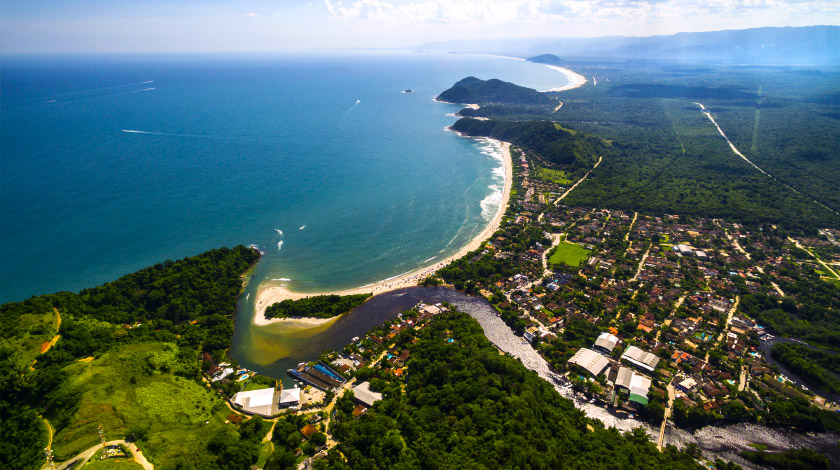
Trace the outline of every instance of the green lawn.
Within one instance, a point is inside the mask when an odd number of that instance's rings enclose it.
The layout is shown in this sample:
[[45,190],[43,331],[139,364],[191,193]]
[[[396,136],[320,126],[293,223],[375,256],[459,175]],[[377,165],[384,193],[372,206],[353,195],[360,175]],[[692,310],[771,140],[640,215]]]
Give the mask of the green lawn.
[[547,181],[553,182],[563,186],[568,186],[574,183],[569,177],[566,171],[556,170],[535,166],[534,177]]
[[173,344],[156,342],[152,343],[130,344],[112,350],[96,359],[72,363],[65,369],[71,377],[68,386],[81,395],[80,406],[67,425],[57,433],[52,446],[57,460],[66,460],[99,442],[97,426],[102,425],[108,440],[125,438],[131,431],[145,432],[145,437],[137,443],[152,463],[164,467],[174,464],[174,459],[190,452],[193,446],[204,446],[220,428],[225,427],[224,422],[229,411],[218,397],[198,383],[174,374],[184,365],[177,360],[178,348]]
[[133,460],[127,459],[114,459],[96,460],[92,459],[81,469],[86,470],[142,470],[143,468],[141,465]]
[[549,258],[548,261],[553,264],[564,264],[577,267],[585,260],[589,257],[590,250],[584,248],[577,245],[565,242],[561,242],[556,248]]
[[260,468],[264,467],[267,460],[274,450],[274,446],[272,442],[268,441],[269,442],[262,442],[259,447],[259,451],[257,463],[256,465]]

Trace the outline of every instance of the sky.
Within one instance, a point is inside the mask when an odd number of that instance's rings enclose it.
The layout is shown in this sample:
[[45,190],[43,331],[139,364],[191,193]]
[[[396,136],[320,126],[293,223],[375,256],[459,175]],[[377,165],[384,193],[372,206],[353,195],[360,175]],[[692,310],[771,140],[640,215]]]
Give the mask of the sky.
[[353,48],[404,48],[440,40],[529,37],[592,37],[614,35],[637,36],[769,26],[803,26],[819,24],[840,24],[840,0],[405,0],[24,0],[0,2],[0,53],[280,51]]

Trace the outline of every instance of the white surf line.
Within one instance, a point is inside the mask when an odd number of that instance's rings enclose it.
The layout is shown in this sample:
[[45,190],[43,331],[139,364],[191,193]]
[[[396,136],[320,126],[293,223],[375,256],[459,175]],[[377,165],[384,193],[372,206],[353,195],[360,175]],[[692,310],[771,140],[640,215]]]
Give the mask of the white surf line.
[[838,212],[825,205],[809,196],[806,195],[785,183],[781,181],[758,166],[741,153],[734,145],[716,122],[709,111],[702,103],[696,102],[691,102],[699,106],[700,106],[702,112],[714,125],[720,134],[726,141],[734,153],[739,156],[750,165],[763,174],[778,182],[790,190],[798,194],[808,197],[811,201],[832,212],[838,215]]

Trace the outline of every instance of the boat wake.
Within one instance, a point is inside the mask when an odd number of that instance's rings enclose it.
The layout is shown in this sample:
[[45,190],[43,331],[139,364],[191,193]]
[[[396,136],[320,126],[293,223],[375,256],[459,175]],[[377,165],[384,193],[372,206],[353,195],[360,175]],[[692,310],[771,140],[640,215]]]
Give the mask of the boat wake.
[[283,242],[282,240],[280,241],[279,241],[277,245],[278,249],[279,252],[282,248]]
[[[120,130],[125,133],[137,134],[152,135],[171,137],[193,138],[237,142],[258,142],[258,141],[250,139],[232,138],[202,135],[172,133],[125,129]],[[144,91],[143,89],[138,91]]]
[[280,229],[275,229],[275,230],[278,234],[278,235],[282,237],[284,234],[282,230]]

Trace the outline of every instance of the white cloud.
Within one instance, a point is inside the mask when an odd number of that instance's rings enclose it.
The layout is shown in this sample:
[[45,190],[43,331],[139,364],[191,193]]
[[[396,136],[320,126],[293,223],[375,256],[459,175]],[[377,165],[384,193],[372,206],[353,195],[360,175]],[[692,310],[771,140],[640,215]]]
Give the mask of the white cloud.
[[840,11],[840,2],[828,0],[699,0],[692,2],[681,0],[346,0],[323,0],[327,11],[332,18],[353,20],[461,23],[564,23],[576,21],[599,23],[630,20],[635,23],[673,19],[691,19],[699,16],[729,18],[740,15],[746,18],[757,12],[765,13],[772,12],[778,16],[810,14],[817,12],[832,13],[836,16]]
[[246,17],[258,17],[259,15],[257,13],[253,12],[250,12],[245,14]]

